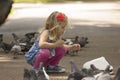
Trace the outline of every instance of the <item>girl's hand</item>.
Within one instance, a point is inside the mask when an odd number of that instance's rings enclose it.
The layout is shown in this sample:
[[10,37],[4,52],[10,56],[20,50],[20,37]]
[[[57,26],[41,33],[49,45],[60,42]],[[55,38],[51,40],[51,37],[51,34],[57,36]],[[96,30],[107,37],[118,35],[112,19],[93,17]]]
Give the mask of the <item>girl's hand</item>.
[[73,44],[72,46],[71,44],[71,49],[74,50],[80,50],[80,45],[78,44]]

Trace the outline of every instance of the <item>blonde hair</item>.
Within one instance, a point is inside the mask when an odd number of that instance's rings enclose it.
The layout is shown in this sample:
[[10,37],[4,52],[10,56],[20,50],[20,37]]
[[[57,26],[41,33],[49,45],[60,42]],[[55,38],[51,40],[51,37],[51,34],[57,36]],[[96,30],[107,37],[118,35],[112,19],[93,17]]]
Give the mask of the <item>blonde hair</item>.
[[[49,30],[50,32],[50,36],[49,36],[51,40],[55,40],[55,39],[60,37],[58,35],[57,37],[58,27],[60,27],[64,25],[65,29],[68,25],[68,20],[67,16],[63,13],[56,11],[54,11],[54,13],[53,11],[47,19],[46,22],[45,27],[44,27],[39,31],[40,33],[44,31],[45,30]],[[56,16],[59,14],[62,14],[64,16],[64,20],[57,20]]]

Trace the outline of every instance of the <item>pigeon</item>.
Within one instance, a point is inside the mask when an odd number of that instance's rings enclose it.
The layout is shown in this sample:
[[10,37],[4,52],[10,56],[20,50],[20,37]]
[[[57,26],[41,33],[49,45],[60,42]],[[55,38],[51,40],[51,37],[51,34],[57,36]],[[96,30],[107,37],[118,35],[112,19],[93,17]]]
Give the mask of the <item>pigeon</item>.
[[24,71],[24,75],[23,80],[30,80],[31,76],[29,70],[25,68]]
[[86,76],[86,74],[85,74],[80,70],[77,68],[76,64],[72,61],[70,61],[71,67],[71,72],[68,76],[67,80],[80,80]]
[[[84,69],[79,70],[76,65],[73,61],[70,61],[71,67],[71,72],[68,76],[67,80],[112,80],[112,79],[109,73],[110,67],[111,66],[107,66],[105,70],[100,70],[95,67],[95,65],[91,64],[90,67],[90,69],[82,68]],[[118,80],[120,79],[115,79]]]
[[115,75],[115,76],[114,80],[120,80],[120,67],[119,67],[116,74]]
[[38,80],[37,76],[34,70],[32,69],[28,72],[30,72],[30,80]]
[[76,36],[74,42],[75,43],[81,44],[80,45],[81,47],[85,47],[85,45],[89,43],[88,38],[86,37],[82,37]]
[[39,67],[39,72],[37,73],[38,77],[38,80],[50,80],[49,76],[46,72],[44,67],[42,66],[43,64],[41,61]]

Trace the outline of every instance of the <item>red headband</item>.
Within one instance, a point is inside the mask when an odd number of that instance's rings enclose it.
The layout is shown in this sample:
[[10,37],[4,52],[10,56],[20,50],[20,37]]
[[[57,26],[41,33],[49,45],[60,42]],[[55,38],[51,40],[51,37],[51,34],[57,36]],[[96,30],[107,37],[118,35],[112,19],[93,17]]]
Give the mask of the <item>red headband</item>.
[[57,21],[61,21],[65,19],[65,18],[64,14],[60,13],[56,16]]

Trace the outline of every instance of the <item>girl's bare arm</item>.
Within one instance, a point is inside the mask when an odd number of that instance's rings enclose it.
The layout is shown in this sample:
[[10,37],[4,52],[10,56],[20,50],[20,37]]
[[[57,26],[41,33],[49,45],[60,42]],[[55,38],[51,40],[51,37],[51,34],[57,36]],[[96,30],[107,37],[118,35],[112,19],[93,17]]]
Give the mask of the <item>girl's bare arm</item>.
[[56,41],[58,42],[52,43],[47,42],[48,37],[49,33],[48,30],[45,30],[40,36],[39,44],[40,48],[55,48],[63,45],[65,43],[63,42],[65,41],[61,40]]

